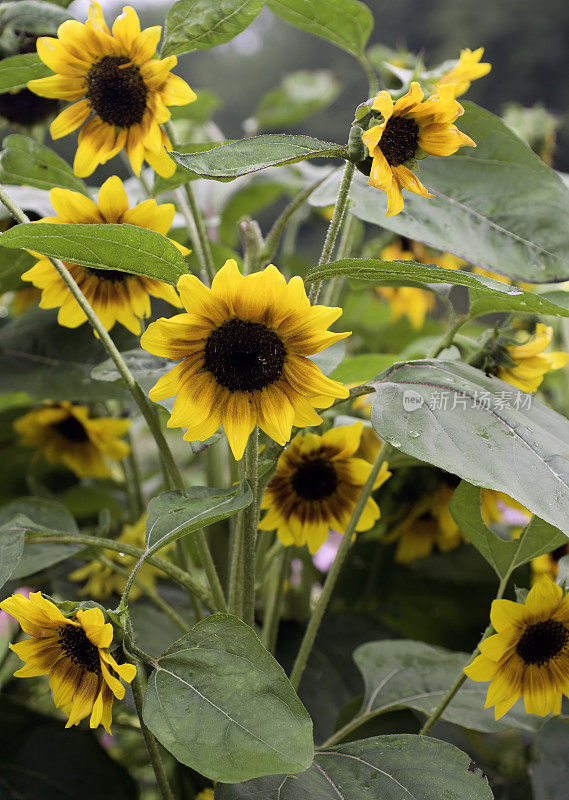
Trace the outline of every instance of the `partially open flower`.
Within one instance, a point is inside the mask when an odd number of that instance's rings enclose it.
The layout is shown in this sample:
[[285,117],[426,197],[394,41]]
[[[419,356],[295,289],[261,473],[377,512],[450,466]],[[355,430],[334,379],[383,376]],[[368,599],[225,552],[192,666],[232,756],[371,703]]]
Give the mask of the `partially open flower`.
[[546,373],[564,367],[569,359],[569,354],[560,351],[549,353],[544,352],[551,343],[553,336],[553,329],[539,322],[536,327],[535,335],[526,343],[505,348],[516,366],[500,367],[497,372],[498,377],[525,392],[535,392],[539,387]]
[[113,24],[112,32],[106,24],[100,4],[92,0],[86,24],[73,20],[66,21],[58,28],[57,37],[40,37],[37,42],[37,53],[55,75],[30,81],[27,88],[41,96],[75,102],[58,115],[51,126],[51,135],[55,140],[81,127],[74,164],[75,174],[84,177],[90,175],[98,165],[106,163],[124,148],[134,171],[138,175],[145,160],[162,176],[169,177],[176,169],[166,150],[172,146],[160,126],[172,116],[167,106],[186,105],[197,98],[185,81],[170,72],[177,62],[175,55],[160,60],[154,57],[161,33],[161,26],[155,26],[141,31],[138,16],[132,7],[127,6]]
[[425,197],[433,197],[410,169],[420,155],[451,156],[462,146],[476,146],[472,139],[458,129],[453,123],[465,110],[454,98],[454,87],[450,85],[441,86],[439,92],[425,99],[419,83],[413,82],[408,92],[394,103],[390,93],[384,90],[378,94],[371,105],[371,116],[381,116],[382,121],[362,133],[362,140],[367,147],[371,158],[368,183],[386,193],[388,201],[387,216],[398,214],[404,207],[402,192],[403,188]]
[[468,48],[461,50],[460,57],[456,64],[441,77],[437,83],[437,89],[445,85],[452,85],[454,88],[454,94],[455,98],[461,96],[467,92],[470,87],[472,81],[480,78],[488,74],[491,70],[491,64],[487,62],[480,62],[485,48],[481,47],[473,51]]
[[136,667],[132,664],[118,664],[109,650],[113,637],[112,624],[106,623],[102,611],[97,608],[77,611],[74,618],[65,618],[57,606],[42,596],[41,592],[35,592],[26,597],[16,594],[1,602],[0,608],[17,619],[23,630],[32,638],[9,646],[26,664],[15,673],[15,677],[34,677],[47,674],[56,706],[68,717],[66,728],[77,725],[89,715],[91,728],[97,728],[101,723],[109,734],[112,720],[113,698],[124,699],[125,689],[119,678],[130,683],[136,675]]
[[119,438],[129,430],[130,419],[116,419],[104,417],[96,418],[90,417],[88,407],[71,404],[65,401],[46,405],[32,411],[17,419],[13,424],[24,446],[34,448],[52,464],[63,463],[79,477],[107,478],[112,474],[107,460],[122,460],[130,451],[129,445]]

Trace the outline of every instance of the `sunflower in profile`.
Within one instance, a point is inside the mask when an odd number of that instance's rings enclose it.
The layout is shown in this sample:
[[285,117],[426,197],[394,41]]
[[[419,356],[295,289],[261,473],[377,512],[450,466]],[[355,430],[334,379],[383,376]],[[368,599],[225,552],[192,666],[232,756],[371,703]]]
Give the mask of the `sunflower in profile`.
[[257,424],[272,439],[283,445],[290,437],[292,426],[305,427],[319,424],[323,421],[313,408],[328,408],[336,398],[348,398],[349,392],[341,383],[327,378],[309,357],[350,334],[329,332],[327,328],[341,315],[342,309],[310,305],[301,277],[293,277],[288,284],[273,264],[260,271],[243,277],[234,259],[229,259],[217,273],[209,290],[196,276],[182,275],[177,286],[186,313],[151,323],[141,338],[141,346],[154,355],[183,360],[159,380],[148,394],[154,401],[177,395],[167,427],[186,427],[185,440],[205,440],[223,426],[235,459],[242,458],[248,437]]
[[379,124],[375,124],[362,134],[362,140],[368,149],[371,162],[368,183],[386,193],[388,201],[387,217],[398,213],[404,208],[402,188],[425,197],[433,197],[407,165],[413,166],[417,158],[424,154],[439,156],[451,156],[462,146],[476,146],[472,139],[458,129],[453,123],[465,110],[454,98],[454,86],[450,84],[441,86],[438,92],[425,99],[419,83],[413,82],[408,92],[394,103],[389,91],[380,91],[371,105],[372,122],[379,116],[383,119]]
[[[79,594],[98,600],[105,600],[114,593],[120,595],[124,590],[127,576],[132,570],[137,560],[132,556],[115,551],[109,551],[104,562],[95,558],[70,574],[69,578],[74,581],[84,582],[83,587],[79,590]],[[131,602],[141,596],[144,587],[153,590],[160,571],[146,561],[138,571],[135,582],[132,586],[129,597]],[[146,513],[133,525],[126,524],[117,539],[118,542],[145,548],[145,535]]]
[[[119,271],[86,267],[64,262],[105,328],[110,331],[117,321],[138,336],[141,331],[141,318],[151,315],[150,295],[165,300],[173,306],[182,307],[179,298],[174,288],[160,281]],[[58,216],[44,218],[37,222],[94,224],[113,223],[135,225],[166,235],[171,226],[175,212],[174,204],[158,204],[151,198],[131,208],[121,180],[115,175],[105,181],[99,192],[97,204],[80,193],[60,188],[51,189],[50,200]],[[47,309],[59,307],[58,322],[64,327],[75,328],[87,321],[86,315],[49,259],[35,253],[39,261],[21,276],[43,292],[39,307]],[[171,240],[185,256],[190,250]]]
[[535,392],[541,384],[546,373],[564,367],[569,359],[569,354],[560,351],[548,353],[544,352],[551,343],[553,336],[553,329],[541,323],[538,323],[533,337],[528,341],[522,344],[506,347],[507,352],[514,365],[499,367],[496,373],[498,377],[525,392]]
[[[361,443],[363,421],[352,425],[334,427],[321,436],[312,433],[298,434],[279,458],[275,475],[267,487],[261,507],[268,511],[258,526],[262,530],[276,530],[280,541],[286,546],[307,544],[310,552],[315,553],[325,541],[331,528],[344,534],[362,488],[369,476],[372,464],[354,456]],[[380,510],[371,496],[367,501],[356,528],[357,532],[369,530],[380,517]],[[373,488],[381,486],[390,476],[388,465],[384,461]]]
[[112,720],[113,698],[124,699],[125,689],[119,678],[130,683],[136,675],[136,667],[132,664],[118,664],[109,650],[113,637],[112,624],[106,623],[101,609],[78,610],[73,618],[65,617],[57,607],[38,592],[31,592],[28,598],[16,593],[0,603],[0,608],[17,619],[25,633],[33,638],[9,646],[26,664],[13,674],[17,677],[34,677],[47,674],[55,705],[68,717],[66,728],[76,725],[90,715],[90,728],[97,728],[101,723],[109,734]]
[[566,676],[569,675],[569,597],[564,597],[562,589],[545,575],[530,589],[524,604],[505,600],[493,600],[490,618],[496,633],[482,641],[480,648],[481,653],[464,671],[470,679],[480,682],[490,681],[485,708],[494,707],[496,720],[502,717],[522,695],[527,713],[544,716],[549,713],[560,714],[563,694],[569,697],[569,684]]
[[107,460],[121,460],[127,456],[130,451],[129,445],[119,438],[129,430],[130,419],[116,419],[104,417],[94,418],[90,416],[88,408],[64,401],[59,403],[48,404],[32,411],[14,421],[14,428],[19,435],[22,445],[36,449],[51,464],[63,463],[80,478],[108,478],[112,473]]
[[461,50],[459,59],[451,69],[444,73],[437,83],[437,90],[444,85],[452,85],[454,88],[454,94],[455,98],[461,96],[467,92],[470,87],[471,82],[487,75],[491,70],[491,64],[487,62],[481,62],[485,49],[481,47],[473,51],[468,48]]
[[162,27],[156,26],[141,31],[138,16],[132,7],[127,6],[115,21],[111,31],[106,23],[99,3],[91,0],[87,22],[83,24],[75,20],[67,20],[58,28],[57,37],[40,37],[37,41],[37,54],[55,75],[30,81],[27,88],[41,97],[75,101],[57,116],[49,129],[54,140],[65,136],[81,127],[74,164],[75,174],[82,177],[90,175],[98,165],[106,163],[124,148],[134,171],[138,176],[144,160],[159,174],[168,178],[175,170],[175,165],[166,152],[165,147],[171,149],[171,144],[161,127],[171,116],[168,106],[186,105],[197,98],[186,82],[170,72],[178,64],[175,55],[162,59],[155,58]]

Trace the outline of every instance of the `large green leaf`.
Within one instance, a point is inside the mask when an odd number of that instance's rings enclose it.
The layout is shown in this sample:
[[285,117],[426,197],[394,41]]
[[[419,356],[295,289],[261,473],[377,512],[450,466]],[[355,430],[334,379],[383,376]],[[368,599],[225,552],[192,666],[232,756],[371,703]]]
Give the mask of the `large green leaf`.
[[493,796],[485,776],[475,768],[469,756],[452,745],[436,739],[405,734],[373,737],[316,752],[313,765],[301,775],[283,775],[252,781],[236,786],[222,786],[216,789],[216,800],[310,800],[455,800],[492,800]]
[[542,730],[537,738],[533,755],[529,770],[534,800],[566,800],[567,790],[569,779],[569,720],[565,718],[555,718],[549,720]]
[[264,5],[264,0],[218,0],[214,4],[210,0],[179,0],[169,9],[166,19],[164,42],[161,53],[162,57],[183,53],[196,49],[208,49],[231,40],[249,26],[258,15]]
[[21,279],[21,275],[31,267],[35,263],[35,259],[31,255],[25,251],[14,252],[5,248],[0,248],[0,293],[11,291],[15,289],[20,288],[24,285]]
[[359,57],[363,56],[374,22],[372,13],[365,4],[356,0],[267,0],[268,7],[277,15],[296,27],[325,39]]
[[344,359],[331,373],[331,377],[336,380],[346,384],[351,384],[364,383],[370,380],[381,371],[389,367],[398,359],[394,354],[361,354],[354,356],[350,356]]
[[[197,176],[178,166],[177,165],[176,170],[172,176],[167,178],[155,174],[152,194],[156,196],[179,187],[191,180],[197,179]],[[202,143],[193,143],[178,146],[180,154],[190,154],[209,151],[213,148],[221,146],[223,143],[204,142]]]
[[234,616],[216,614],[198,623],[191,631],[176,642],[158,659],[156,667],[149,677],[143,711],[144,720],[154,735],[179,761],[213,780],[233,782],[285,771],[301,772],[310,765],[313,755],[312,722],[278,662],[265,650],[253,629]]
[[295,125],[312,115],[324,109],[335,101],[340,91],[340,83],[330,70],[320,70],[314,71],[302,70],[286,75],[279,86],[266,94],[259,103],[252,119],[247,121],[247,125],[251,125],[257,130],[278,130],[286,126]]
[[[569,277],[569,229],[566,223],[569,213],[569,190],[554,171],[548,167],[497,117],[467,101],[465,115],[458,120],[457,125],[477,142],[477,148],[462,148],[455,156],[443,158],[430,157],[420,161],[420,179],[437,196],[428,199],[404,191],[405,210],[398,215],[387,217],[385,195],[367,184],[367,178],[357,173],[350,192],[350,211],[359,218],[440,250],[451,252],[483,268],[524,281],[543,283],[565,280]],[[310,202],[317,206],[333,203],[342,175],[335,175],[311,196]]]
[[173,160],[182,167],[197,175],[215,179],[226,180],[270,167],[294,163],[306,159],[320,157],[341,157],[343,152],[343,147],[337,144],[323,141],[306,136],[278,134],[265,134],[225,144],[202,153],[186,154],[174,152],[169,153]]
[[14,56],[0,60],[0,94],[24,88],[28,81],[35,79],[46,77],[53,74],[51,70],[42,62],[37,54],[32,53]]
[[245,482],[226,490],[203,487],[189,487],[185,495],[177,491],[164,492],[149,502],[146,526],[146,545],[148,552],[155,552],[169,543],[191,532],[226,518],[249,506],[253,498],[248,484]]
[[[376,284],[395,284],[421,286],[442,283],[465,286],[471,288],[473,302],[472,317],[497,311],[560,316],[569,316],[569,307],[558,304],[547,297],[515,287],[482,275],[409,261],[384,261],[376,259],[348,258],[312,268],[306,275],[305,282],[309,283],[325,279],[344,277],[372,281]],[[555,296],[561,293],[556,291]]]
[[468,539],[479,551],[501,578],[508,574],[511,570],[528,562],[540,555],[550,552],[567,543],[567,537],[558,529],[534,516],[518,539],[511,541],[502,538],[485,524],[481,512],[480,488],[463,481],[455,490],[449,507],[454,520]]
[[51,149],[31,138],[18,134],[12,134],[4,139],[3,146],[0,156],[0,181],[9,184],[24,184],[38,188],[49,190],[54,187],[61,187],[82,193],[87,195],[87,190],[83,181],[75,176],[71,167],[58,155]]
[[[354,731],[373,717],[402,708],[410,708],[427,716],[433,713],[457,676],[472,658],[468,653],[454,652],[418,641],[404,640],[382,640],[364,644],[355,650],[353,658],[364,679],[365,687],[361,707],[345,728]],[[442,714],[442,718],[449,722],[474,730],[490,733],[515,728],[534,731],[539,723],[535,718],[527,715],[524,710],[515,708],[499,720],[495,722],[493,710],[484,708],[487,685],[468,680]]]
[[532,512],[569,535],[569,420],[511,385],[459,361],[426,360],[396,364],[373,381],[376,391],[372,402],[371,421],[380,437],[406,453],[455,474],[476,485],[505,492]]
[[87,267],[122,271],[175,284],[181,275],[188,271],[185,260],[178,249],[164,236],[152,230],[128,224],[99,224],[45,223],[22,223],[0,235],[0,244],[7,247],[31,249],[45,255]]
[[20,31],[24,31],[28,34],[36,34],[40,35],[55,34],[59,25],[69,19],[73,19],[72,15],[53,3],[40,0],[12,0],[4,2],[0,5],[0,29],[11,27]]

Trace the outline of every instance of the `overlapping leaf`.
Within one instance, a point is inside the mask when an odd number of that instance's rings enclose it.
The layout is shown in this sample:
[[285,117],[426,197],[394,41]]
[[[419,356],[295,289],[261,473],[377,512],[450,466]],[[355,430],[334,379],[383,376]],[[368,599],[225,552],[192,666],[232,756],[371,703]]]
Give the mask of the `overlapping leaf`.
[[167,14],[164,40],[161,57],[179,54],[196,49],[208,49],[231,40],[249,26],[258,15],[264,4],[264,0],[218,0],[214,4],[208,0],[180,0],[172,5]]

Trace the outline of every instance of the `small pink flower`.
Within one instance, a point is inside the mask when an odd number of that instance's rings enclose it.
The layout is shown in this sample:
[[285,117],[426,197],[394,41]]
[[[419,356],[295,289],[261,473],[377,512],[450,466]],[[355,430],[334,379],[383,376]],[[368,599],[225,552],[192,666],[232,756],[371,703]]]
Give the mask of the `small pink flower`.
[[499,500],[497,505],[500,510],[502,517],[504,523],[511,526],[526,526],[531,518],[529,513],[520,509],[514,508]]
[[317,569],[325,573],[329,571],[334,560],[343,537],[343,535],[337,531],[331,530],[326,540],[313,556],[313,562]]

